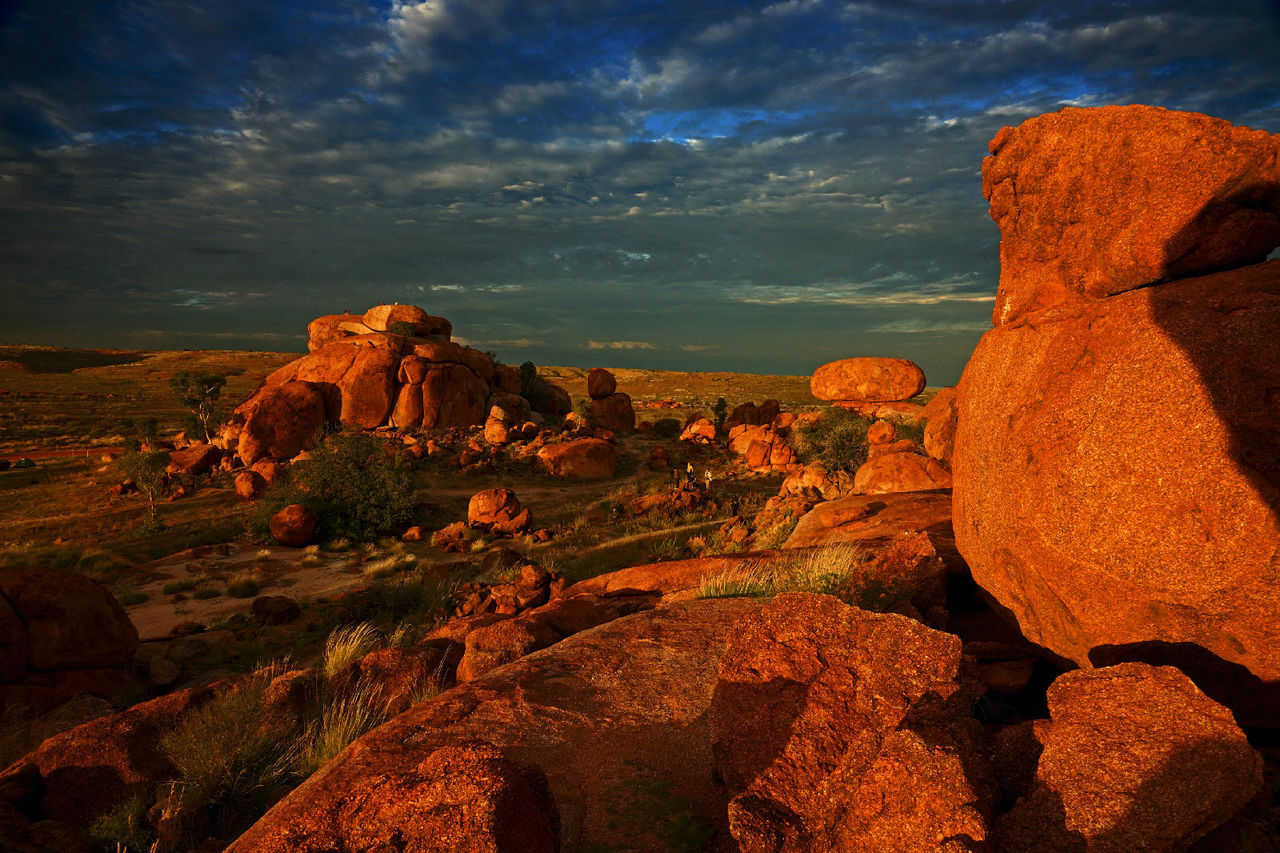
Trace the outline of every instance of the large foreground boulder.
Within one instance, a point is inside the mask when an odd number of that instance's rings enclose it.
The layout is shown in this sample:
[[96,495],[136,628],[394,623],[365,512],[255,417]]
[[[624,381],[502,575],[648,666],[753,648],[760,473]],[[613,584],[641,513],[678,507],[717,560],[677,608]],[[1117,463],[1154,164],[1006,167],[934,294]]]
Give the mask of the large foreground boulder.
[[961,380],[954,465],[955,537],[979,584],[1013,613],[1027,638],[1083,666],[1136,659],[1180,665],[1212,696],[1248,717],[1280,718],[1280,585],[1274,580],[1280,540],[1280,418],[1274,405],[1280,382],[1280,261],[1038,312],[990,331],[980,341]]
[[613,444],[602,439],[583,438],[544,447],[538,451],[537,458],[550,475],[572,479],[605,479],[613,476],[617,460],[617,450]]
[[616,849],[655,851],[707,848],[716,836],[725,837],[725,793],[715,781],[707,718],[719,658],[735,622],[760,608],[751,600],[713,600],[642,612],[576,635],[414,707],[356,742],[273,808],[228,849],[233,853],[305,853],[388,850],[421,851],[455,850],[518,851]]
[[1002,851],[1181,851],[1237,814],[1263,788],[1262,762],[1227,709],[1209,699],[1178,669],[1129,663],[1092,671],[1077,670],[1060,676],[1047,691],[1052,723],[1035,728],[1042,745],[1033,789],[997,822],[996,833]]
[[997,326],[1039,309],[1111,295],[1157,282],[1260,261],[1280,243],[1280,136],[1233,125],[1205,115],[1139,105],[1073,109],[1039,116],[997,134],[983,163],[983,188],[993,218],[1001,228],[1001,276],[993,317]]

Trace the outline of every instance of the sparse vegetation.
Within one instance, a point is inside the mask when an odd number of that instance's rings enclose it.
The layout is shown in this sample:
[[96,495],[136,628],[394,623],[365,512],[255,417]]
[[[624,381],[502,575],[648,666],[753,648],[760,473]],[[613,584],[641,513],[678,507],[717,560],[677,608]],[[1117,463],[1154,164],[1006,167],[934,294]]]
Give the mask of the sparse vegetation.
[[866,462],[868,445],[867,437],[870,421],[853,412],[837,407],[831,407],[823,412],[820,418],[802,426],[794,432],[795,448],[802,461],[806,463],[819,461],[831,472],[843,470],[854,472]]
[[306,748],[300,757],[302,775],[309,775],[331,760],[354,741],[387,719],[386,702],[378,686],[365,683],[330,698],[325,702],[319,719],[313,723],[308,732]]
[[325,646],[323,662],[323,672],[327,678],[332,678],[351,664],[359,660],[382,644],[382,639],[376,628],[371,623],[366,622],[358,624],[338,627],[331,632]]
[[169,454],[164,451],[153,451],[133,450],[126,453],[120,463],[120,470],[124,477],[132,481],[139,492],[147,502],[148,507],[139,532],[148,533],[159,529],[161,525],[156,503],[163,493],[165,484],[164,473],[169,461]]
[[847,599],[851,589],[862,589],[864,585],[850,586],[850,577],[866,560],[867,552],[855,545],[838,545],[799,552],[792,556],[768,560],[757,559],[706,575],[700,585],[698,596],[704,598],[755,596],[766,597],[785,592],[804,592],[834,595]]
[[712,411],[715,424],[718,430],[723,428],[726,420],[729,408],[725,398],[722,396],[717,399],[712,407]]
[[257,580],[251,575],[238,575],[227,582],[227,594],[235,598],[249,598],[257,596],[260,590],[260,586]]
[[303,502],[318,514],[324,535],[359,541],[373,541],[403,527],[412,517],[417,504],[412,472],[400,456],[388,453],[381,440],[365,433],[344,431],[331,434],[311,452],[310,457],[294,465],[291,483],[275,490],[261,501],[260,527],[265,527],[265,520],[285,505]]
[[202,436],[206,442],[212,440],[212,431],[219,417],[217,402],[227,379],[224,375],[209,373],[194,373],[186,369],[173,376],[169,383],[174,395],[180,404],[189,414],[188,426],[195,436]]

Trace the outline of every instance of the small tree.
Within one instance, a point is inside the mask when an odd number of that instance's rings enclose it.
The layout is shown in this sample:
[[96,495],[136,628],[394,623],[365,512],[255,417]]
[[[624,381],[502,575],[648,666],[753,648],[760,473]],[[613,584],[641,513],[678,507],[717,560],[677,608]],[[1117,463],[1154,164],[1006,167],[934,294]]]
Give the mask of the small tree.
[[716,401],[712,408],[712,411],[715,418],[715,422],[717,429],[723,429],[728,411],[728,404],[725,398],[721,395]]
[[120,469],[126,478],[132,480],[138,491],[148,502],[148,509],[142,527],[144,531],[156,530],[161,526],[156,505],[157,500],[163,492],[165,482],[164,473],[169,463],[169,454],[165,451],[150,452],[138,450],[126,452],[121,460]]
[[206,442],[212,439],[212,428],[217,415],[217,402],[222,389],[226,383],[226,377],[218,374],[194,373],[182,371],[170,379],[170,385],[179,401],[190,412],[190,425],[203,434]]

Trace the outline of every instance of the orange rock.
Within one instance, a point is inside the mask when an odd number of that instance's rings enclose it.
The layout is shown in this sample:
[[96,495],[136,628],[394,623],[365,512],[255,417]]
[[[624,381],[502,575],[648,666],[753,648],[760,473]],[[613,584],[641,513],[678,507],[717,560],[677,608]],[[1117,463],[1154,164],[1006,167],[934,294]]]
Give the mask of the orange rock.
[[754,402],[745,402],[735,407],[725,419],[724,428],[729,431],[740,425],[755,426],[760,425],[762,421],[757,407]]
[[616,380],[611,372],[603,368],[593,368],[587,373],[588,393],[592,400],[604,399],[616,392]]
[[308,351],[313,352],[329,344],[347,337],[353,333],[347,329],[357,326],[363,326],[363,319],[360,315],[348,314],[319,316],[308,325]]
[[530,511],[522,506],[514,491],[504,488],[495,488],[482,491],[472,496],[468,508],[468,526],[506,535],[518,535],[527,529],[531,520]]
[[385,423],[396,400],[397,389],[395,380],[400,362],[400,355],[392,350],[377,348],[359,348],[349,370],[335,383],[341,400],[339,419],[343,424],[351,424],[370,429]]
[[537,456],[540,462],[551,475],[575,479],[599,479],[612,477],[616,468],[617,452],[614,444],[595,438],[584,438],[546,446],[539,450]]
[[1062,674],[1047,691],[1051,723],[1036,732],[1043,743],[1033,790],[996,822],[996,834],[1001,850],[1183,850],[1240,811],[1263,787],[1262,762],[1227,709],[1207,698],[1179,669],[1130,663],[1091,671],[1079,670]]
[[952,474],[936,460],[907,450],[899,450],[871,455],[855,474],[854,490],[863,494],[879,494],[952,488]]
[[811,376],[811,391],[819,400],[836,400],[863,403],[904,401],[920,393],[925,388],[925,375],[917,365],[907,359],[893,358],[861,357],[841,360],[822,365]]
[[[1280,490],[1280,420],[1267,405],[1280,381],[1280,261],[1144,289],[1018,319],[983,335],[961,380],[954,461],[956,540],[978,583],[1015,616],[1025,637],[1083,666],[1123,660],[1126,652],[1153,663],[1177,663],[1214,697],[1248,718],[1278,718],[1280,673],[1280,593],[1271,568],[1280,540],[1276,509]],[[1136,412],[1160,413],[1140,429],[1120,429]]]
[[246,464],[251,465],[262,459],[288,459],[313,446],[321,434],[326,417],[324,397],[312,384],[298,381],[288,381],[279,385],[263,389],[235,411],[244,419],[238,436],[237,453]]
[[436,338],[448,342],[452,331],[451,323],[447,319],[430,315],[422,309],[412,305],[389,305],[383,304],[372,308],[365,312],[362,319],[364,325],[374,331],[381,332],[388,331],[391,324],[397,322],[405,322],[414,327],[414,334],[421,337]]
[[0,610],[0,637],[5,638],[7,648],[0,647],[0,653],[7,662],[1,668],[6,675],[15,674],[20,661],[23,670],[48,671],[121,666],[129,662],[137,648],[138,634],[125,612],[109,591],[95,581],[78,573],[59,570],[0,568],[0,598],[9,606]]
[[960,684],[961,640],[895,614],[874,614],[847,606],[830,596],[783,594],[736,626],[723,657],[711,705],[711,734],[719,772],[732,796],[728,811],[731,832],[742,850],[853,850],[914,851],[938,849],[938,839],[965,836],[977,843],[986,838],[986,822],[994,792],[976,744],[981,732],[969,711],[972,694]]
[[758,408],[758,416],[760,424],[771,424],[778,416],[781,412],[779,400],[774,399],[764,399]]
[[867,431],[867,439],[869,444],[876,445],[887,445],[891,444],[897,440],[897,429],[895,425],[887,421],[881,420],[876,420]]
[[1032,311],[1109,296],[1160,281],[1263,260],[1280,240],[1280,136],[1240,127],[1205,115],[1139,105],[1064,110],[1032,118],[1016,128],[1003,128],[989,144],[992,155],[983,161],[983,190],[993,219],[1001,227],[1001,277],[992,321],[999,326]]
[[234,488],[237,498],[242,501],[252,501],[258,499],[267,490],[268,485],[265,479],[254,470],[246,470],[237,475],[234,482]]
[[713,423],[707,418],[698,418],[687,425],[679,436],[679,441],[688,441],[701,444],[708,444],[715,441],[716,435],[716,429]]
[[511,439],[511,430],[505,421],[497,418],[491,417],[485,421],[484,432],[484,437],[486,442],[493,445],[504,445]]
[[419,385],[425,380],[427,371],[431,363],[421,356],[411,354],[402,357],[397,373],[397,381],[406,385],[413,384]]
[[271,534],[279,544],[290,547],[303,547],[313,540],[317,532],[318,518],[314,511],[302,504],[290,504],[279,511],[269,519],[269,527]]
[[265,481],[268,486],[273,486],[281,481],[288,475],[285,466],[278,462],[268,459],[264,459],[256,462],[251,466],[251,470],[260,475]]
[[432,364],[422,385],[422,427],[435,428],[465,427],[484,422],[486,413],[485,404],[489,395],[489,389],[486,383],[469,368],[458,363]]
[[621,392],[617,392],[601,398],[593,398],[591,402],[590,419],[592,424],[618,432],[629,432],[635,429],[635,413],[629,396]]
[[399,429],[413,429],[421,425],[423,417],[423,396],[421,384],[405,384],[400,387],[389,423]]
[[882,547],[904,532],[921,531],[928,533],[937,551],[948,561],[962,565],[957,559],[951,524],[952,498],[946,491],[893,493],[882,495],[853,495],[817,505],[800,519],[784,547],[789,549],[844,542],[863,544],[870,548]]
[[[539,852],[540,836],[526,827],[503,846],[494,841],[494,827],[510,826],[507,815],[534,812],[572,836],[572,849],[671,850],[670,826],[635,810],[637,790],[661,789],[664,803],[688,803],[678,812],[694,831],[709,836],[724,832],[724,789],[713,781],[714,766],[707,734],[707,708],[725,638],[739,618],[759,608],[758,602],[740,599],[699,601],[634,614],[569,638],[540,653],[509,664],[413,708],[362,738],[290,794],[231,846],[227,853],[318,853],[324,849],[370,850],[394,836],[406,852],[441,849]],[[437,764],[441,749],[479,741],[490,745],[492,759],[519,769],[498,773],[468,764],[455,772]],[[487,822],[470,827],[471,837],[443,830],[444,822],[473,803],[498,803]],[[515,777],[545,782],[548,795],[532,781],[522,792],[509,789]]]
[[956,391],[954,387],[941,389],[925,407],[920,418],[926,422],[924,434],[924,449],[930,456],[946,465],[950,465],[953,454],[957,414]]
[[205,473],[220,462],[222,455],[222,449],[210,444],[193,444],[184,449],[172,451],[169,455],[171,459],[166,471],[171,474],[198,476]]

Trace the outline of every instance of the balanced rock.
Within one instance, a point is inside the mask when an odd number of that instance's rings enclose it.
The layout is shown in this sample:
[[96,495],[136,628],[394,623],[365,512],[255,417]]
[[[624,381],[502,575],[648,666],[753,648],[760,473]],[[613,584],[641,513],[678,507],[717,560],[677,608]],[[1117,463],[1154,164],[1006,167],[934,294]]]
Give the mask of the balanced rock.
[[622,392],[615,392],[601,398],[592,398],[590,405],[590,422],[595,426],[618,432],[630,432],[635,429],[636,415],[629,395]]
[[617,456],[616,447],[610,442],[595,438],[582,438],[556,444],[547,445],[538,451],[537,457],[548,473],[556,476],[574,479],[600,479],[612,477],[616,468]]
[[1003,128],[990,143],[991,155],[983,161],[983,188],[993,218],[1001,228],[1001,276],[993,317],[996,325],[1007,323],[1031,311],[1103,297],[1155,283],[1263,260],[1280,242],[1280,136],[1233,125],[1205,115],[1139,105],[1064,110],[1032,118],[1016,128]]
[[611,372],[603,368],[592,368],[588,373],[588,394],[592,400],[599,400],[605,398],[616,392],[616,379]]
[[1035,731],[1043,744],[1033,789],[996,823],[1000,850],[1180,851],[1227,821],[1256,796],[1263,785],[1262,762],[1227,709],[1207,698],[1179,669],[1128,663],[1096,670],[1077,670],[1060,675],[1047,692],[1051,723]]
[[452,328],[451,323],[445,318],[431,315],[419,307],[410,305],[391,305],[383,304],[369,309],[362,317],[363,324],[371,330],[377,332],[392,331],[392,324],[404,323],[411,327],[413,336],[448,342],[450,340]]
[[[1280,420],[1274,404],[1280,383],[1280,260],[1241,269],[1152,287],[1036,313],[989,331],[979,342],[960,383],[955,453],[955,538],[978,583],[1014,614],[1025,637],[1083,666],[1136,659],[1180,665],[1207,693],[1245,716],[1280,717],[1280,672],[1280,586],[1274,582],[1275,555],[1280,545]],[[1136,412],[1155,413],[1140,429],[1125,428]]]
[[302,547],[311,542],[317,533],[318,517],[314,511],[301,504],[291,504],[283,508],[270,518],[269,527],[271,534],[279,544],[290,547]]
[[925,387],[925,375],[917,365],[909,360],[897,358],[860,357],[845,359],[822,365],[813,374],[810,385],[813,395],[821,400],[867,403],[904,401],[919,394]]

